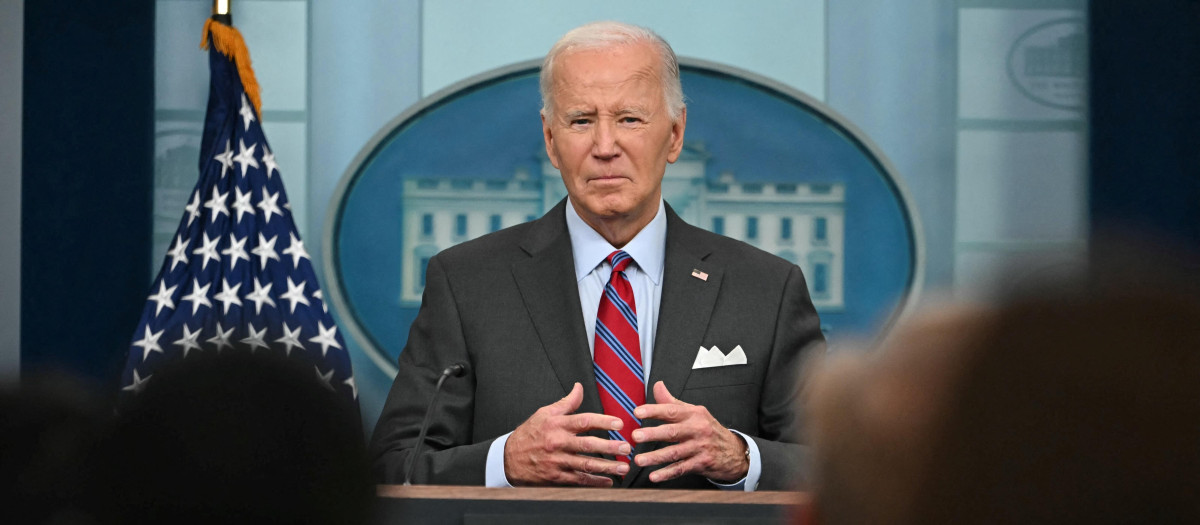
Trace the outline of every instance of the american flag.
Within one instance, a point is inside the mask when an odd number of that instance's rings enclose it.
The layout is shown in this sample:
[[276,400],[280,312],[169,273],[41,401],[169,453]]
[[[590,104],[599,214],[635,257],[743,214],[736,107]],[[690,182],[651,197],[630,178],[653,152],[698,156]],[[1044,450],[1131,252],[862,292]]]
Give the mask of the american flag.
[[[311,261],[296,228],[275,157],[261,127],[258,112],[247,93],[234,60],[223,55],[216,44],[209,49],[211,82],[206,121],[201,146],[199,178],[137,325],[122,376],[123,397],[141,392],[163,364],[207,352],[230,351],[235,348],[302,357],[313,363],[314,374],[332,390],[357,404],[357,390],[347,349],[324,300]],[[214,40],[218,30],[241,41],[235,29],[213,26]],[[249,71],[248,54],[242,70]]]

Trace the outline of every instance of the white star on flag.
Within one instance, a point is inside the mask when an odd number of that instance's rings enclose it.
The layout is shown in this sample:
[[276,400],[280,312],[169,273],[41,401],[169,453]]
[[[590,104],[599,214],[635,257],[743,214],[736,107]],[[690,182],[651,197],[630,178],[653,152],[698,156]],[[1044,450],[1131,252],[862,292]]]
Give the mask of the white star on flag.
[[255,303],[255,314],[260,314],[264,302],[272,307],[277,307],[270,295],[270,290],[274,283],[268,282],[265,287],[261,284],[259,278],[255,276],[254,281],[254,290],[244,298],[248,301]]
[[229,214],[225,201],[229,192],[219,193],[218,189],[214,186],[212,190],[210,200],[204,203],[204,207],[212,209],[212,217],[214,221],[222,213],[228,216]]
[[213,239],[209,239],[206,232],[203,236],[203,246],[194,250],[192,253],[203,256],[201,268],[205,270],[209,259],[220,262],[220,257],[217,252],[217,245],[220,240],[219,236]]
[[188,217],[188,221],[187,225],[190,227],[193,221],[201,215],[199,209],[201,205],[201,200],[199,191],[194,191],[192,201],[185,207],[185,211]]
[[262,194],[262,198],[257,205],[263,212],[266,223],[270,224],[270,219],[272,214],[283,216],[281,211],[277,204],[279,193],[270,194],[264,189]]
[[289,247],[283,251],[283,254],[292,256],[293,262],[293,267],[299,267],[299,260],[303,258],[309,258],[309,255],[306,251],[301,240],[292,232],[290,239],[291,243]]
[[224,330],[220,322],[217,322],[216,335],[206,340],[206,341],[215,345],[218,352],[226,348],[233,348],[233,346],[229,340],[235,328]]
[[313,292],[312,296],[320,301],[321,301],[322,308],[324,313],[328,313],[328,308],[327,303],[323,299],[323,290],[317,290]]
[[269,259],[280,260],[278,255],[274,248],[277,237],[273,236],[268,240],[264,237],[262,233],[258,233],[258,245],[250,251],[260,258],[261,268],[265,269]]
[[294,313],[297,304],[301,303],[309,307],[310,303],[304,293],[305,281],[301,281],[298,285],[293,282],[291,277],[287,277],[288,291],[280,296],[280,299],[286,300],[291,302],[291,308],[290,313]]
[[177,264],[182,263],[186,265],[188,258],[186,254],[187,247],[190,243],[190,239],[184,239],[182,235],[177,235],[173,246],[168,253],[172,260],[170,270],[173,271]]
[[267,178],[270,179],[273,171],[278,171],[278,165],[275,160],[275,155],[264,145],[263,149],[262,160],[264,164]]
[[160,288],[157,294],[152,295],[148,297],[148,300],[156,302],[157,304],[155,315],[158,315],[164,307],[171,309],[175,309],[175,304],[172,298],[173,294],[177,287],[177,285],[170,287],[169,289],[165,287],[165,283],[160,281],[159,284]]
[[241,106],[239,113],[242,117],[245,129],[249,130],[250,123],[256,120],[253,109],[244,92],[241,97]]
[[242,177],[245,177],[248,167],[252,166],[256,168],[260,167],[254,156],[254,151],[257,147],[257,143],[252,143],[249,148],[239,139],[239,153],[233,158],[234,162],[240,164],[241,168]]
[[318,324],[319,335],[311,338],[308,340],[321,345],[322,355],[326,355],[329,347],[332,347],[340,349],[342,348],[335,338],[337,329],[335,325],[327,329],[321,321]]
[[139,393],[145,388],[146,382],[150,379],[150,375],[145,378],[141,378],[136,369],[133,372],[132,382],[128,385],[122,388],[123,391],[130,391],[135,393]]
[[226,147],[225,151],[213,157],[221,164],[221,177],[223,178],[226,174],[228,169],[232,167],[234,154],[231,147],[231,141],[226,140]]
[[284,322],[283,328],[284,336],[275,341],[286,345],[285,353],[289,356],[293,348],[299,348],[303,349],[303,346],[299,339],[301,331],[301,327],[298,326],[294,331]]
[[198,342],[198,339],[201,334],[202,330],[197,330],[196,332],[192,332],[186,322],[183,326],[183,335],[180,339],[173,342],[173,344],[182,348],[183,356],[186,357],[191,350],[200,350],[202,349]]
[[164,332],[161,330],[155,333],[152,333],[149,326],[144,327],[144,338],[133,343],[133,345],[143,348],[143,361],[148,358],[151,352],[156,352],[163,353],[163,350],[159,344],[158,340]]
[[334,371],[332,369],[326,373],[322,373],[319,367],[314,366],[314,368],[318,377],[322,382],[325,387],[331,391],[335,391],[332,385],[332,376]]
[[240,224],[244,214],[248,213],[252,215],[255,213],[254,206],[249,203],[253,195],[250,191],[243,193],[240,187],[235,187],[236,194],[234,204],[234,208],[237,213],[237,217],[236,222]]
[[238,295],[238,291],[241,287],[241,283],[231,286],[227,279],[223,278],[222,281],[223,286],[222,291],[214,295],[214,299],[222,303],[224,308],[224,312],[228,314],[231,304],[242,305],[241,301]]
[[255,330],[253,323],[249,323],[249,336],[241,340],[241,342],[246,343],[253,352],[259,348],[269,349],[269,345],[265,342],[264,338],[267,331],[265,327],[261,330]]
[[193,314],[195,316],[201,306],[205,306],[212,307],[212,302],[207,298],[207,293],[212,283],[207,284],[201,287],[197,278],[193,282],[192,293],[182,297],[180,301],[189,301],[193,303]]
[[224,255],[229,256],[230,266],[232,272],[236,267],[237,261],[240,259],[246,260],[249,264],[250,259],[244,247],[248,237],[239,239],[237,238],[235,233],[230,233],[230,246],[220,252]]

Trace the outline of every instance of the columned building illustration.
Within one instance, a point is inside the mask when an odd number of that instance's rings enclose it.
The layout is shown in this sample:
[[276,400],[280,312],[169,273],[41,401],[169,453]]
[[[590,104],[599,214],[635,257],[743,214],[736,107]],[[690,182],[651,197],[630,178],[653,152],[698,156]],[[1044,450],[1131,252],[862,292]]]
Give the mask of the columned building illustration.
[[[663,184],[663,197],[684,220],[699,227],[749,243],[799,265],[804,272],[814,304],[822,311],[837,311],[843,307],[843,277],[846,187],[840,183],[791,182],[788,174],[755,177],[754,182],[740,181],[735,173],[725,172],[711,178],[707,176],[707,154],[687,147],[678,162],[668,165]],[[398,297],[403,306],[412,307],[420,304],[428,261],[438,251],[478,236],[538,218],[567,194],[558,172],[547,160],[542,160],[540,173],[534,174],[518,168],[510,179],[439,178],[436,174],[406,179],[403,185],[403,230],[402,289]]]

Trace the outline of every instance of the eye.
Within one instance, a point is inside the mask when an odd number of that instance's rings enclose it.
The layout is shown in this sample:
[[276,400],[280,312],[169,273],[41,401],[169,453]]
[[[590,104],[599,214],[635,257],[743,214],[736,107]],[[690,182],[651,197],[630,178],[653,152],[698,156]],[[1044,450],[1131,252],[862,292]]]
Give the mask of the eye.
[[641,118],[630,116],[625,116],[620,119],[620,123],[625,124],[637,124],[642,122]]

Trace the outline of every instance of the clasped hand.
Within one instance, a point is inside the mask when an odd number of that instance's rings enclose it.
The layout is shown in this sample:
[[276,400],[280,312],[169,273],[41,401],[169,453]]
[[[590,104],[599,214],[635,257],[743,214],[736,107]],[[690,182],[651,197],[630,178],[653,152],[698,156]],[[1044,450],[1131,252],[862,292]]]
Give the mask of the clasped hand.
[[[513,485],[544,485],[548,484],[605,487],[613,485],[611,476],[624,476],[630,468],[624,463],[583,454],[626,455],[630,453],[630,445],[621,441],[578,435],[593,430],[620,430],[624,424],[619,418],[595,413],[574,413],[582,403],[584,389],[577,382],[569,394],[557,402],[539,409],[509,436],[504,453],[505,475]],[[686,403],[674,398],[660,380],[654,386],[654,397],[660,403],[643,405],[635,408],[635,416],[644,421],[650,419],[661,421],[662,425],[637,429],[633,433],[634,442],[669,442],[673,444],[634,457],[637,466],[667,465],[650,474],[650,480],[657,483],[690,474],[699,474],[716,481],[735,481],[745,476],[749,466],[745,456],[746,442],[715,420],[705,407]]]

